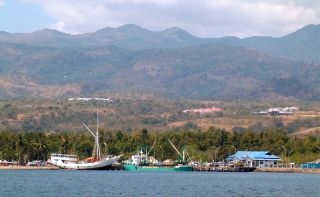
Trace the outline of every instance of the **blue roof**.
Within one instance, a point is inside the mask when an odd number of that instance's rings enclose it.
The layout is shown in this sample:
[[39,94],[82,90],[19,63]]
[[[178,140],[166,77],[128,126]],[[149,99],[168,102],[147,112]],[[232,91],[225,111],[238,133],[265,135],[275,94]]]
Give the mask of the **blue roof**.
[[236,159],[241,160],[245,160],[247,157],[252,159],[255,160],[280,160],[280,157],[270,154],[269,151],[238,151],[237,153],[232,155],[228,156],[226,160],[232,160]]

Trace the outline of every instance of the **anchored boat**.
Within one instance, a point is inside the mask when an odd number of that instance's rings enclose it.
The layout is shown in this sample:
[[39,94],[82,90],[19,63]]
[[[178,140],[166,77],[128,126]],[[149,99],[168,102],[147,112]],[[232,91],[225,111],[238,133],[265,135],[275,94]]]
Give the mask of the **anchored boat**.
[[97,125],[96,134],[93,133],[86,124],[83,123],[84,126],[91,134],[95,138],[95,142],[92,157],[79,161],[79,160],[76,155],[55,154],[51,154],[51,158],[49,162],[52,164],[57,166],[62,169],[86,170],[99,170],[106,169],[110,168],[112,164],[116,163],[122,155],[118,156],[114,156],[102,157],[101,154],[99,143],[98,119],[98,109],[97,112]]
[[169,161],[159,162],[154,158],[151,156],[149,156],[149,154],[153,148],[156,142],[154,143],[149,152],[147,152],[144,154],[142,150],[137,154],[131,156],[131,159],[125,162],[124,165],[124,170],[129,171],[192,171],[192,166],[187,163],[186,159],[186,155],[188,155],[185,149],[183,149],[182,153],[182,155],[169,139],[170,143],[176,151],[180,157],[178,161],[176,162]]

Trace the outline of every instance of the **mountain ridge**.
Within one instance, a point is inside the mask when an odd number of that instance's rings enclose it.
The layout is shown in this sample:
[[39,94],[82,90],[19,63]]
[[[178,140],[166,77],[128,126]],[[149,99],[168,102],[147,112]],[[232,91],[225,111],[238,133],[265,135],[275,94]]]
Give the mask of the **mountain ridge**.
[[0,34],[0,80],[4,81],[1,86],[0,97],[22,97],[28,95],[44,97],[50,97],[90,95],[103,95],[109,92],[151,92],[177,98],[202,99],[252,99],[287,98],[309,100],[320,100],[320,65],[317,61],[318,51],[317,32],[320,26],[308,26],[282,38],[262,37],[254,37],[242,39],[231,37],[200,39],[177,27],[170,28],[163,31],[153,32],[135,25],[128,25],[118,28],[106,28],[89,34],[73,35],[65,34],[55,30],[46,29],[27,34]]
[[[13,44],[0,44],[0,55],[1,65],[10,65],[6,67],[1,66],[0,75],[9,76],[23,76],[19,78],[32,79],[32,89],[29,84],[20,82],[16,85],[10,85],[21,89],[24,94],[19,94],[19,91],[13,91],[8,87],[2,86],[2,96],[21,96],[28,92],[32,95],[37,96],[54,95],[50,92],[45,92],[44,86],[52,87],[51,90],[61,87],[59,96],[70,95],[84,95],[107,94],[107,92],[127,91],[152,92],[176,98],[205,99],[253,99],[289,97],[310,100],[318,99],[319,92],[317,88],[320,83],[317,76],[320,72],[320,66],[306,64],[279,58],[274,58],[257,50],[239,47],[231,47],[224,44],[212,44],[174,49],[149,49],[138,51],[109,46],[92,48],[57,48],[53,47],[49,48],[44,47]],[[76,91],[72,91],[69,87],[77,87]],[[292,80],[295,85],[291,86]]]
[[63,33],[56,30],[46,29],[36,31],[31,33],[7,34],[0,34],[0,41],[5,42],[10,42],[14,43],[44,46],[67,47],[93,47],[111,45],[129,49],[140,50],[155,48],[182,48],[192,46],[199,46],[204,44],[223,43],[231,46],[253,48],[261,51],[276,57],[282,57],[293,60],[320,63],[320,57],[317,52],[320,50],[320,39],[318,35],[320,34],[320,25],[308,25],[290,34],[280,37],[256,36],[244,38],[239,38],[232,36],[227,36],[219,38],[200,38],[193,35],[178,27],[173,27],[160,31],[152,31],[133,24],[128,24],[116,28],[106,27],[95,32],[75,35]]

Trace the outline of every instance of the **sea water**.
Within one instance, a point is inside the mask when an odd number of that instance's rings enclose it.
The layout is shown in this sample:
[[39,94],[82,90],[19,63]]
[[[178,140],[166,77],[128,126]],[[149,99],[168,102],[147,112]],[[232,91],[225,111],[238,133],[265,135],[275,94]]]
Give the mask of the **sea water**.
[[294,196],[320,196],[320,174],[270,173],[256,173],[252,172],[248,173],[205,172],[137,172],[115,171],[78,171],[56,170],[39,170],[35,171],[29,170],[2,170],[0,173],[0,196],[227,196]]

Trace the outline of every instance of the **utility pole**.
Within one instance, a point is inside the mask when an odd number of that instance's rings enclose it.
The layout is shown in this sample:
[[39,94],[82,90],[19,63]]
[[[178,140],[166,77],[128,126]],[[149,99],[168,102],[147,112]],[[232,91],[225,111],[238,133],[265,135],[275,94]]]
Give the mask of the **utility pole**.
[[105,147],[105,158],[107,155],[107,145],[105,142],[103,143]]
[[231,145],[231,147],[235,149],[234,155],[235,153],[236,155],[237,149],[235,146]]
[[161,154],[162,152],[161,159],[162,161],[163,159],[163,147],[161,145],[160,147],[162,151]]
[[283,145],[281,146],[284,150],[285,155],[284,153],[284,158],[286,161],[286,154],[287,150],[286,149]]
[[222,147],[220,146],[216,148],[215,151],[215,162],[217,162],[217,156],[218,150]]

